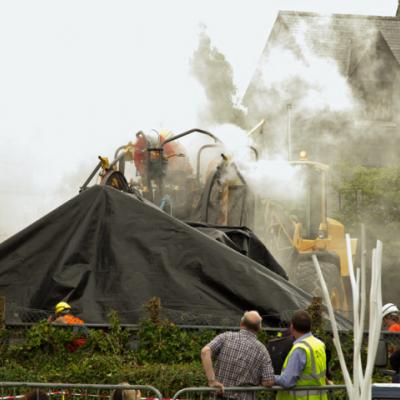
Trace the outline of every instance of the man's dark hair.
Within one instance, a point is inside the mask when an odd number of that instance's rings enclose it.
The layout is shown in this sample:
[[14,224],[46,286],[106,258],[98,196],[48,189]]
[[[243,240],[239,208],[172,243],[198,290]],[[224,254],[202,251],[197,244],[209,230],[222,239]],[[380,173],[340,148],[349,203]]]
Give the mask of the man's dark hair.
[[295,312],[292,317],[291,322],[292,325],[295,330],[301,333],[307,333],[311,331],[311,318],[307,311],[300,310]]
[[251,331],[255,332],[259,332],[261,329],[261,321],[260,321],[256,323],[250,321],[245,317],[244,316],[241,320],[241,324],[246,328]]
[[24,395],[24,400],[49,400],[49,396],[43,391],[39,390],[32,390]]

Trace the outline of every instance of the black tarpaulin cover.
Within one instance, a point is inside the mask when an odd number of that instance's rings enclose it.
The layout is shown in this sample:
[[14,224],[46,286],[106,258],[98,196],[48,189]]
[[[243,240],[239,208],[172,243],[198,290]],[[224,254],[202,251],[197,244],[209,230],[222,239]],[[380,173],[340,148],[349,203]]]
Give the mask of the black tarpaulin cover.
[[214,225],[189,221],[186,223],[220,242],[225,244],[229,247],[245,255],[288,280],[288,277],[286,272],[256,235],[251,230],[246,227],[237,227]]
[[64,300],[81,310],[80,316],[88,323],[107,323],[107,315],[111,309],[118,310],[122,323],[136,323],[143,314],[143,305],[153,296],[160,297],[162,305],[168,316],[177,323],[222,324],[237,324],[240,316],[244,310],[255,309],[265,316],[266,322],[272,326],[280,323],[279,318],[287,319],[290,311],[308,306],[310,302],[309,296],[266,268],[136,197],[108,187],[94,186],[67,202],[0,245],[0,294],[6,297],[7,310],[6,317],[8,322],[16,322],[30,318],[29,310],[51,310],[58,301]]

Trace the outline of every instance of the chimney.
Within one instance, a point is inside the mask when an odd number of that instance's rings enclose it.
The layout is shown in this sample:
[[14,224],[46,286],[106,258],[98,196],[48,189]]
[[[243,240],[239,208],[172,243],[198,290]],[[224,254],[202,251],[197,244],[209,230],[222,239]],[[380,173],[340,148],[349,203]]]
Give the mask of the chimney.
[[396,17],[399,18],[400,18],[400,0],[398,0],[398,5],[396,13]]

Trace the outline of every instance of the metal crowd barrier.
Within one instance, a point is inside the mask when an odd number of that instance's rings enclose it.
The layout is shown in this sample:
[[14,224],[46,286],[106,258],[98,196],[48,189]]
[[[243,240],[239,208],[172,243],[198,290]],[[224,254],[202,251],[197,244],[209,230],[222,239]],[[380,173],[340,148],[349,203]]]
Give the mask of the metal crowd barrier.
[[[329,400],[347,399],[346,389],[345,385],[328,385],[324,386],[306,386],[298,388],[294,388],[287,390],[275,385],[271,388],[254,386],[246,387],[225,387],[222,397],[229,398],[231,393],[252,392],[256,394],[261,392],[263,400],[275,399],[277,393],[283,391],[290,391],[293,400],[306,400],[313,396],[319,395],[322,400],[322,395],[326,393]],[[208,387],[189,387],[180,390],[173,396],[173,400],[210,399],[208,398],[215,399],[221,398],[217,393],[217,389]]]
[[400,399],[400,384],[373,384],[372,387],[372,400],[391,400]]
[[[52,383],[15,382],[0,382],[0,400],[10,400],[23,399],[28,392],[33,392],[33,400],[43,400],[41,394],[44,392],[50,400],[92,400],[111,399],[113,392],[118,389],[126,391],[135,390],[141,390],[141,397],[152,398],[163,400],[162,395],[158,389],[149,385],[130,385],[126,384],[110,385],[84,384]],[[127,397],[131,400],[130,396],[122,396]]]

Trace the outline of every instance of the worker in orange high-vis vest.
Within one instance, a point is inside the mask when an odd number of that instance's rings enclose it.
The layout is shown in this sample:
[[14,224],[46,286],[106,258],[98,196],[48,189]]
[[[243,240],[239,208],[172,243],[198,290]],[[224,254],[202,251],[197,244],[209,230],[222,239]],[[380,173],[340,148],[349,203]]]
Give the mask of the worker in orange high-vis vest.
[[49,317],[48,321],[55,324],[66,325],[73,325],[73,333],[77,336],[72,342],[67,344],[67,348],[70,352],[74,352],[78,348],[86,344],[87,329],[86,328],[83,320],[77,317],[72,314],[72,307],[68,303],[64,302],[59,302],[55,307],[54,312],[54,316]]
[[[383,325],[383,330],[388,331],[392,333],[400,333],[400,311],[396,305],[392,303],[389,303],[384,305],[382,309]],[[389,358],[390,364],[396,373],[392,378],[392,383],[400,383],[400,346],[394,345],[392,341],[396,341],[398,337],[395,336],[389,339],[389,344],[388,348],[389,352]]]
[[382,310],[382,314],[384,330],[386,330],[392,332],[400,332],[400,311],[396,305],[392,303],[388,303],[383,306]]

